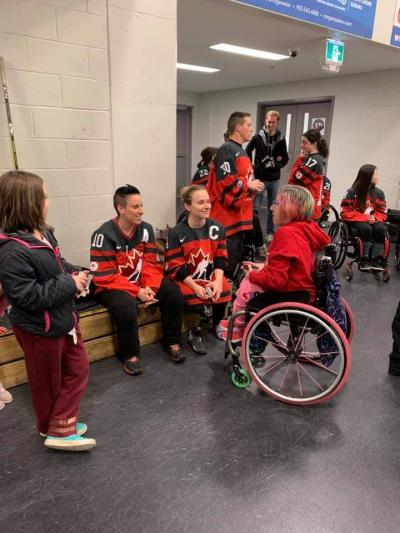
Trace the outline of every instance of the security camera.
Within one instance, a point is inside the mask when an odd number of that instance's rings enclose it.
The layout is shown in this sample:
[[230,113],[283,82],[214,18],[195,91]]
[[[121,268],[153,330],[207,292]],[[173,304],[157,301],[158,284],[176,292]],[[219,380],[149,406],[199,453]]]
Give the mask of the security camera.
[[292,58],[296,58],[298,55],[299,54],[299,50],[297,49],[289,49],[288,52],[289,52],[289,56]]

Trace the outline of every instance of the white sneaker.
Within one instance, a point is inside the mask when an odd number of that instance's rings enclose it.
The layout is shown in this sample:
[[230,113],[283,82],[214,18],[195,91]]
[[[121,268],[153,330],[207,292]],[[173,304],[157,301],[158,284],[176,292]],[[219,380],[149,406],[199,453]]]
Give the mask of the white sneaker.
[[96,439],[83,437],[77,434],[76,434],[65,437],[58,437],[48,436],[44,442],[44,446],[52,449],[68,451],[84,451],[88,450],[92,448],[96,445]]

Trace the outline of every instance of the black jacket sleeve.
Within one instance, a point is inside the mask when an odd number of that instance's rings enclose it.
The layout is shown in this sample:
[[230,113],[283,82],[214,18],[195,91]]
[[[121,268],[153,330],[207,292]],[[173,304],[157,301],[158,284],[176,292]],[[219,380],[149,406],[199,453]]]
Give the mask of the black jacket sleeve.
[[7,256],[6,260],[4,255],[0,263],[0,281],[11,304],[23,309],[34,312],[46,310],[72,299],[77,291],[75,283],[70,274],[66,273],[61,273],[55,277],[42,283],[38,282],[35,270],[24,254],[18,251],[12,251]]
[[246,151],[251,161],[253,161],[252,154],[254,150],[256,147],[256,136],[253,136],[249,142],[246,148]]
[[[284,137],[278,144],[276,148],[277,148],[277,153],[275,159],[275,168],[280,169],[287,165],[288,161],[289,161],[289,157],[287,149],[286,139]],[[277,160],[276,157],[277,157],[280,156],[282,160]]]

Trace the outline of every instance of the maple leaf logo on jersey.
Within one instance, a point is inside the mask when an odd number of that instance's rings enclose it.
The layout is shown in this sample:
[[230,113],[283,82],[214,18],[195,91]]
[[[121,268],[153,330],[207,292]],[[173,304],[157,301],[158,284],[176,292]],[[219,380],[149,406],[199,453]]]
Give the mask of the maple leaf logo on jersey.
[[195,269],[192,275],[192,279],[208,279],[208,273],[209,267],[212,263],[209,258],[209,254],[205,254],[201,248],[195,253],[191,252],[190,257],[188,263],[192,265]]
[[126,256],[126,260],[125,264],[121,264],[118,266],[120,274],[127,278],[130,282],[135,283],[138,281],[141,273],[142,265],[142,252],[135,249],[133,249],[128,252]]

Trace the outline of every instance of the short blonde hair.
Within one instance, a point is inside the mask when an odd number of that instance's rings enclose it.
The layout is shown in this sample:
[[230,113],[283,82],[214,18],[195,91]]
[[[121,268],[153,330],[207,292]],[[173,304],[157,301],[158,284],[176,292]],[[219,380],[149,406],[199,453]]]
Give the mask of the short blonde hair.
[[291,221],[302,221],[311,219],[315,206],[314,200],[310,192],[302,186],[294,185],[285,185],[278,190],[278,201],[285,211]]
[[267,112],[265,116],[266,118],[268,115],[275,116],[279,122],[280,118],[280,114],[279,111],[275,110],[271,110],[267,111]]

